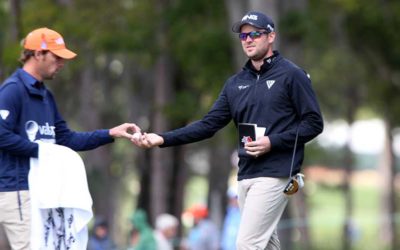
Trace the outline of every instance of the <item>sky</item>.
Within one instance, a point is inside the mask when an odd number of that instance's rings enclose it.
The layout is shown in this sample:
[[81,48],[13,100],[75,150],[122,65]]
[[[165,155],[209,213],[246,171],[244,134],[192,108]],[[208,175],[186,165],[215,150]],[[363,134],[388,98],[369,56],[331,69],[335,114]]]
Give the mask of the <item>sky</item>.
[[[350,148],[354,153],[367,154],[378,154],[383,151],[384,141],[384,124],[382,120],[378,119],[373,119],[369,120],[361,120],[354,122],[351,126],[341,119],[330,123],[326,123],[322,134],[317,139],[320,144],[325,147],[329,147],[333,146],[339,147],[344,146],[347,140],[350,140]],[[394,137],[394,143],[393,143],[395,154],[400,157],[400,130]]]

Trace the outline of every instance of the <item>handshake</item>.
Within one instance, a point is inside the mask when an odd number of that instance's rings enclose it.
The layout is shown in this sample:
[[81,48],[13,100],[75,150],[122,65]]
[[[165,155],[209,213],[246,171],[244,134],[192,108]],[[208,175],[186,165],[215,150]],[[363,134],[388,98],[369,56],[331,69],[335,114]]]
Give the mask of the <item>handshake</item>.
[[131,140],[135,145],[140,147],[143,148],[150,148],[161,145],[164,143],[164,139],[160,136],[154,133],[147,133],[135,132],[132,136]]
[[115,138],[124,138],[128,139],[134,144],[139,147],[144,148],[150,148],[161,145],[164,143],[164,139],[160,136],[154,133],[142,133],[141,130],[136,124],[132,123],[125,123],[110,129],[109,132],[110,136],[111,136]]

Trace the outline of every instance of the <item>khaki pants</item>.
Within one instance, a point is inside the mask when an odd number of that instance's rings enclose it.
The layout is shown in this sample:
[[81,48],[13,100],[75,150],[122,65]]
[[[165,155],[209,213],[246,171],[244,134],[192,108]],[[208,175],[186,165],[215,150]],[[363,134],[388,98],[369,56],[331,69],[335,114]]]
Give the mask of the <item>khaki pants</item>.
[[241,220],[237,240],[237,250],[262,250],[266,249],[271,250],[278,250],[281,248],[276,229],[279,221],[288,201],[288,197],[283,192],[284,188],[287,183],[287,178],[282,179],[278,178],[260,177],[259,178],[247,179],[239,181],[238,186],[238,199],[241,212]]
[[30,234],[30,204],[29,191],[20,191],[22,215],[23,220],[21,222],[18,201],[18,194],[15,190],[15,192],[0,192],[0,224],[3,225],[6,234],[9,242],[13,250],[29,250]]

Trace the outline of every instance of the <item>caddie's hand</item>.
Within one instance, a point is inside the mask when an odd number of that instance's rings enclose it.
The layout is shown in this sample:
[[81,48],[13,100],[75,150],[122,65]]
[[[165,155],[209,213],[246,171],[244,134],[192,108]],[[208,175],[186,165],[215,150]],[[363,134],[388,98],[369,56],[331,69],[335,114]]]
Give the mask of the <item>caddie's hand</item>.
[[271,149],[271,144],[268,136],[263,136],[256,139],[258,140],[250,142],[249,142],[244,145],[245,151],[246,149],[246,153],[255,157],[257,157],[270,151]]
[[134,133],[139,132],[142,130],[135,124],[133,123],[125,123],[110,129],[109,132],[110,136],[114,137],[115,138],[120,138],[122,137],[130,140],[132,137]]
[[163,144],[164,143],[164,139],[160,136],[154,133],[143,133],[143,135],[139,134],[133,136],[131,140],[134,144],[142,148],[150,148],[158,146]]

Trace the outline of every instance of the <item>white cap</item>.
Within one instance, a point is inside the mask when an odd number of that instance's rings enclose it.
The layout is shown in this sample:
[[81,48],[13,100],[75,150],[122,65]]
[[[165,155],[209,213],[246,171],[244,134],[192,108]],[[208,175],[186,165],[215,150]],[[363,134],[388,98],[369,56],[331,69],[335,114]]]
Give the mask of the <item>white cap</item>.
[[234,187],[229,187],[227,191],[227,194],[228,198],[232,199],[237,198],[238,194],[237,193],[237,188],[236,186]]
[[155,225],[157,230],[164,230],[169,228],[178,226],[179,223],[176,217],[170,214],[161,214],[157,216]]

